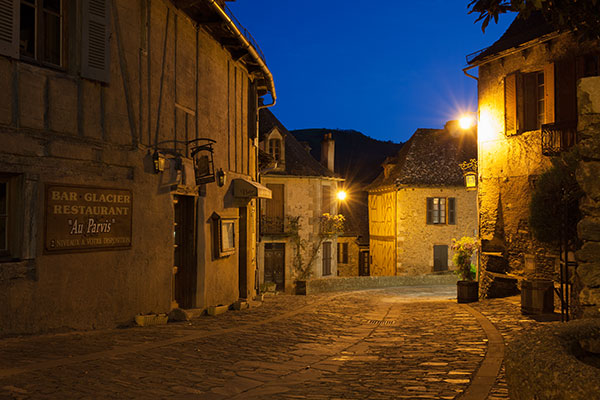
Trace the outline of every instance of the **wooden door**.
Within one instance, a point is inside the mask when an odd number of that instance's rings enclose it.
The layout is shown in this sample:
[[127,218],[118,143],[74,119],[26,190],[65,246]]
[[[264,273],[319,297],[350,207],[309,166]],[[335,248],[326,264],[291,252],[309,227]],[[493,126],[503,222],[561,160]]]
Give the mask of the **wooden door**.
[[195,301],[197,278],[197,269],[195,247],[195,197],[189,196],[174,196],[174,203],[174,286],[173,293],[174,301],[182,308],[191,308],[195,307]]
[[434,271],[448,271],[448,245],[434,245]]
[[239,241],[238,264],[238,272],[239,299],[246,299],[248,296],[248,226],[248,216],[247,207],[239,207]]
[[369,251],[361,251],[359,254],[359,276],[369,276],[370,274],[369,253]]
[[285,290],[285,243],[266,243],[265,245],[264,262],[265,267],[264,276],[264,282],[272,282],[276,283],[276,290],[281,291]]

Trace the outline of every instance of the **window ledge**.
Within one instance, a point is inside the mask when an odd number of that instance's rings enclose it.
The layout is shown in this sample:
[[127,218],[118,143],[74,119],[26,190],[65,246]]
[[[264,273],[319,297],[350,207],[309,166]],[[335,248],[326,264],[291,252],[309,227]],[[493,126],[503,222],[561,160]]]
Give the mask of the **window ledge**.
[[33,279],[35,271],[35,260],[24,260],[20,261],[0,262],[0,282],[4,282],[17,279]]

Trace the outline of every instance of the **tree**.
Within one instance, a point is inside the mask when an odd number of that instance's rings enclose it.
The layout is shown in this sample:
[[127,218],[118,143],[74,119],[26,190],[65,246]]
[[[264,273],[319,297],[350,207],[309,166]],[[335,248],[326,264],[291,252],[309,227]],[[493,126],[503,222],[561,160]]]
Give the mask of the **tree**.
[[519,12],[526,18],[533,12],[541,12],[545,19],[554,26],[562,30],[573,30],[581,40],[600,38],[600,0],[471,0],[468,6],[470,14],[475,13],[480,14],[475,22],[482,21],[482,28],[483,32],[492,18],[497,23],[500,14],[511,12]]
[[583,194],[575,176],[577,167],[581,158],[576,151],[571,151],[553,159],[551,167],[541,174],[538,179],[530,201],[530,212],[529,221],[534,237],[541,242],[553,245],[559,245],[564,234],[569,240],[570,247],[577,246],[577,225],[582,216],[579,207],[579,202]]

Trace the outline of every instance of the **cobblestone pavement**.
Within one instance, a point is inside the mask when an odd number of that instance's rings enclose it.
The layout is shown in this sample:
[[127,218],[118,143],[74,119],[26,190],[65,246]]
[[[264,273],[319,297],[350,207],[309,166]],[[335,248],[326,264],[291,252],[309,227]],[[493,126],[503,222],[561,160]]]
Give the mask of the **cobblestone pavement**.
[[[267,296],[262,306],[241,311],[232,311],[216,317],[201,317],[188,322],[159,326],[10,338],[0,340],[0,398],[18,399],[133,398],[255,399],[458,399],[470,384],[486,354],[487,335],[468,308],[455,303],[455,286],[454,287],[400,288],[303,296]],[[508,340],[519,329],[531,329],[537,322],[521,317],[517,304],[509,300],[485,300],[470,306],[486,316]],[[500,373],[488,399],[508,399],[504,379]]]

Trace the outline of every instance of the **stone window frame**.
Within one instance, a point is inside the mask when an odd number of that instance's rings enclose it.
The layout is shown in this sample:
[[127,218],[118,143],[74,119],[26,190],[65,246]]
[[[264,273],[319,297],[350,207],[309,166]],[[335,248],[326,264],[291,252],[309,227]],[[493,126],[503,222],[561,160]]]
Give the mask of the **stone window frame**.
[[[456,197],[426,197],[426,225],[439,225],[443,226],[448,225],[456,225],[457,214],[456,209]],[[439,206],[443,203],[443,209]],[[437,200],[437,209],[436,207],[435,200]]]

